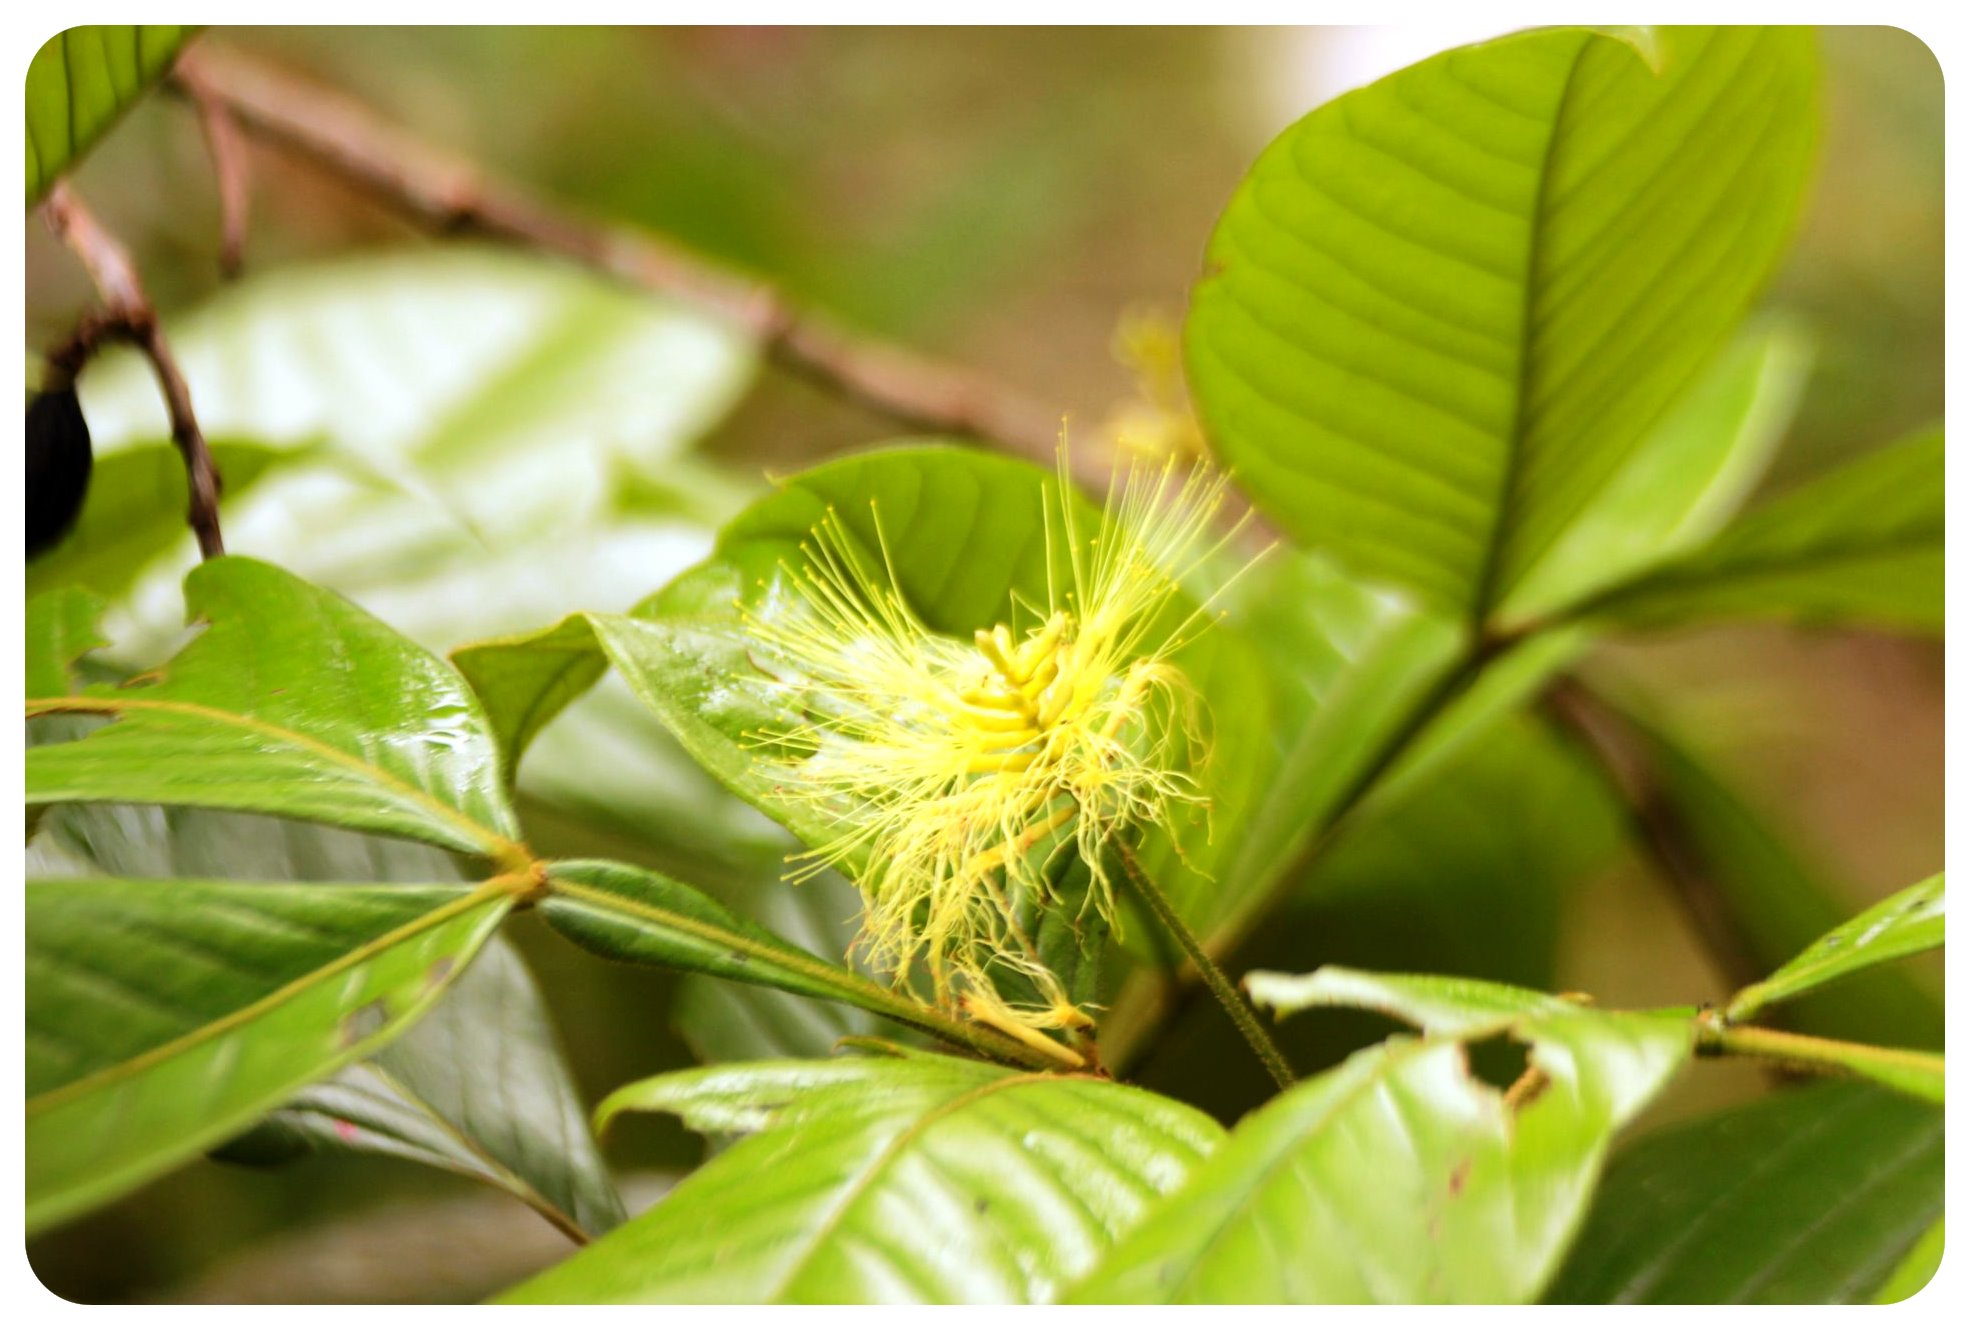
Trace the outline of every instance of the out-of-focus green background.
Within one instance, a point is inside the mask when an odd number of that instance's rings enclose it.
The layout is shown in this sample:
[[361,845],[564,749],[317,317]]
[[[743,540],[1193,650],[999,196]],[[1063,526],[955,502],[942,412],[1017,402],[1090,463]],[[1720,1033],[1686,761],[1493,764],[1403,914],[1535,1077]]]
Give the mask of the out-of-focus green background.
[[[272,56],[359,95],[417,132],[573,205],[661,229],[869,329],[972,365],[1097,422],[1131,391],[1111,344],[1125,311],[1179,313],[1210,227],[1241,173],[1274,132],[1331,94],[1471,34],[1320,29],[284,29],[215,30],[204,37]],[[478,1296],[560,1253],[566,1243],[518,1204],[462,1181],[381,1160],[333,1158],[266,1172],[201,1162],[32,1245],[34,1267],[50,1288],[75,1299],[179,1298],[388,1299]],[[1817,352],[1804,403],[1768,484],[1776,489],[1942,415],[1942,74],[1924,45],[1895,28],[1837,28],[1826,30],[1822,166],[1799,240],[1766,303],[1805,320]],[[1935,871],[1943,856],[1941,645],[1763,627],[1712,631],[1617,648],[1618,662],[1646,680],[1832,881],[1848,884],[1857,903]],[[216,195],[195,120],[184,104],[154,96],[131,113],[74,177],[79,191],[132,247],[168,322],[216,288]],[[1665,891],[1631,862],[1573,889],[1562,914],[1561,979],[1613,1005],[1717,997],[1718,982]],[[670,981],[591,962],[521,921],[520,940],[548,992],[583,1091],[591,1100],[624,1081],[688,1059],[662,1016]],[[249,271],[425,242],[387,214],[310,171],[256,150]],[[769,370],[709,440],[707,451],[755,474],[889,436],[887,422]],[[27,244],[28,346],[43,349],[70,327],[88,292],[71,260],[34,224]],[[632,1122],[609,1147],[635,1202],[699,1154],[697,1140],[661,1119]],[[1751,1091],[1756,1075],[1698,1067],[1662,1112],[1672,1116]],[[592,603],[571,586],[563,609]]]

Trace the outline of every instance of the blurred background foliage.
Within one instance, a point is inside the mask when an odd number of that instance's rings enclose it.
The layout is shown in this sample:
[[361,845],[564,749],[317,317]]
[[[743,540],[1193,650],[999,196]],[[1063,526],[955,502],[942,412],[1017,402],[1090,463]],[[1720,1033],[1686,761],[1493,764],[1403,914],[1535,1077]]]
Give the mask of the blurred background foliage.
[[[1476,33],[1331,29],[280,29],[210,32],[354,92],[402,125],[555,198],[680,237],[860,326],[970,365],[1064,407],[1089,432],[1133,393],[1114,335],[1131,312],[1179,317],[1212,221],[1270,136],[1332,94]],[[541,625],[574,608],[620,609],[700,555],[717,520],[773,472],[895,434],[890,423],[768,367],[695,322],[585,287],[516,298],[500,258],[447,254],[329,180],[257,150],[246,284],[220,291],[215,190],[194,117],[169,96],[141,103],[75,174],[76,188],[132,248],[186,360],[212,435],[265,423],[263,393],[288,392],[292,438],[241,440],[358,455],[378,446],[417,452],[415,484],[277,468],[231,496],[231,545],[320,577],[434,647]],[[1350,829],[1248,963],[1298,970],[1322,963],[1475,973],[1640,1005],[1715,998],[1725,982],[1578,752],[1535,718],[1520,718],[1419,791]],[[1942,643],[1772,627],[1729,627],[1606,648],[1597,668],[1646,692],[1659,723],[1844,912],[1936,870],[1943,850]],[[265,1170],[201,1162],[31,1246],[36,1271],[69,1298],[447,1299],[479,1296],[559,1256],[567,1242],[507,1197],[386,1159],[336,1156]],[[1766,485],[1779,490],[1942,415],[1942,74],[1924,45],[1896,28],[1826,29],[1821,164],[1801,234],[1765,305],[1803,321],[1816,352],[1802,405]],[[665,866],[714,890],[774,896],[778,833],[713,790],[618,693],[604,687],[547,734],[521,775],[530,839],[545,853],[599,853]],[[598,965],[523,918],[513,931],[548,998],[584,1097],[693,1058],[673,1024],[676,978]],[[1213,1010],[1198,1004],[1134,1073],[1235,1117],[1267,1089]],[[478,373],[529,361],[535,374],[509,401],[487,388],[464,415],[391,392],[474,364],[470,299],[445,304],[444,282],[484,280],[519,322]],[[27,240],[27,344],[41,350],[65,334],[88,298],[83,276],[38,225]],[[175,582],[194,554],[174,535],[111,627],[128,664],[147,663],[175,620]],[[669,1118],[639,1116],[607,1146],[635,1209],[702,1148]],[[83,387],[100,442],[143,437],[149,400],[134,366],[105,363]],[[1710,1066],[1690,1075],[1651,1117],[1671,1120],[1757,1093],[1761,1072]],[[1365,1017],[1288,1024],[1288,1049],[1304,1071],[1382,1033]],[[1783,873],[1728,826],[1715,831],[1756,883]],[[129,483],[176,512],[183,484],[153,465]],[[290,270],[354,255],[385,256],[280,286]],[[258,354],[259,377],[232,384],[199,377]],[[721,1006],[700,990],[686,1008],[711,1021]],[[288,315],[299,331],[277,346],[266,329]],[[393,302],[425,313],[378,324]],[[636,348],[670,347],[645,370]]]

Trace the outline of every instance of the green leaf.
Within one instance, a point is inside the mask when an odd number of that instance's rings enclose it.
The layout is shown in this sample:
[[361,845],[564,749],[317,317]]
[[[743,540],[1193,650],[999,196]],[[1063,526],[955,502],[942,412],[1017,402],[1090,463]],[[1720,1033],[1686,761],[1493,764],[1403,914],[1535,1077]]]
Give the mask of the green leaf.
[[[348,596],[427,646],[448,648],[464,640],[532,628],[568,612],[575,587],[586,606],[619,609],[705,552],[711,536],[704,518],[655,493],[690,468],[679,454],[737,400],[754,364],[744,340],[699,315],[556,263],[503,250],[451,247],[352,258],[255,274],[172,323],[172,342],[208,435],[305,453],[226,507],[228,543]],[[100,458],[169,436],[154,384],[140,356],[106,352],[78,383]],[[154,603],[179,570],[159,565],[139,586],[138,605]],[[146,620],[160,634],[174,625]]]
[[170,68],[179,50],[198,28],[165,25],[83,25],[62,31],[42,45],[31,61],[26,80],[26,202],[31,208],[62,174],[70,170],[121,114]]
[[1615,1157],[1589,1220],[1547,1300],[1562,1303],[1834,1303],[1867,1301],[1943,1213],[1943,1112],[1867,1086],[1824,1084],[1784,1092],[1640,1139]]
[[1725,1014],[1730,1021],[1747,1021],[1770,1004],[1782,1002],[1861,969],[1944,945],[1944,875],[1939,874],[1898,892],[1824,936],[1768,978],[1741,991],[1726,1005]]
[[1810,34],[1781,28],[1658,29],[1659,73],[1629,43],[1578,29],[1542,29],[1447,52],[1331,101],[1290,128],[1259,157],[1218,224],[1185,332],[1190,379],[1207,433],[1262,507],[1298,540],[1332,551],[1365,575],[1415,589],[1431,605],[1476,622],[1489,618],[1597,497],[1738,320],[1772,268],[1799,207],[1813,135],[1815,61]]
[[[1763,968],[1776,969],[1849,918],[1853,895],[1812,867],[1770,815],[1750,802],[1682,735],[1626,706],[1621,712],[1639,738],[1659,796],[1672,813],[1740,929],[1746,951]],[[1837,1038],[1941,1047],[1944,1017],[1939,999],[1900,967],[1874,970],[1849,979],[1836,994],[1806,995],[1788,1009],[1789,1024],[1813,1033]]]
[[648,870],[600,861],[555,863],[549,866],[549,893],[539,907],[544,920],[580,946],[610,959],[731,979],[855,1006],[997,1057],[1020,1059],[1020,1047],[981,1027],[935,1018],[907,995],[841,966],[815,956],[734,914],[704,894]]
[[[1313,1005],[1367,1006],[1422,1025],[1424,1037],[1393,1039],[1289,1090],[1245,1119],[1191,1181],[1114,1249],[1072,1297],[1079,1302],[1521,1302],[1536,1297],[1559,1262],[1588,1202],[1610,1134],[1651,1099],[1691,1051],[1687,1014],[1600,1013],[1539,993],[1476,981],[1366,974],[1327,966],[1309,977],[1248,976],[1255,1001],[1289,1011]],[[1508,1097],[1471,1077],[1464,1044],[1500,1035],[1523,1042],[1534,1074]]]
[[472,643],[452,651],[451,660],[481,700],[505,758],[509,780],[537,735],[602,678],[608,663],[585,614],[576,613],[547,629]]
[[427,886],[306,885],[184,880],[68,879],[27,884],[27,1224],[31,1233],[114,1198],[230,1135],[304,1086],[379,1047],[414,1021],[471,959],[511,905],[510,883]]
[[512,1302],[1040,1302],[1066,1287],[1206,1157],[1224,1134],[1210,1119],[1177,1102],[1095,1078],[1008,1074],[1004,1070],[927,1054],[907,1058],[761,1063],[677,1073],[626,1087],[605,1101],[598,1118],[633,1110],[675,1112],[700,1131],[754,1133],[697,1170],[655,1207],[568,1261],[505,1295]]
[[[776,1058],[822,1058],[830,1055],[843,1037],[901,1033],[858,1007],[813,1001],[780,990],[692,973],[679,982],[671,1012],[672,1022],[702,1062],[709,1064]],[[855,886],[834,872],[824,873],[796,884],[784,880],[784,861],[776,857],[758,869],[754,883],[737,897],[725,896],[744,918],[755,920],[803,950],[821,957],[846,957],[852,965],[851,947],[862,907]]]
[[94,688],[78,696],[28,700],[28,716],[75,713],[111,716],[116,721],[77,741],[33,748],[27,758],[27,798],[31,805],[76,801],[150,802],[257,811],[403,836],[494,859],[515,858],[517,826],[500,784],[496,748],[476,699],[455,672],[350,603],[269,565],[234,556],[202,564],[185,580],[188,611],[208,626],[154,678],[118,689]]
[[473,1177],[512,1194],[578,1241],[599,1235],[622,1221],[624,1212],[562,1058],[541,994],[513,946],[494,936],[471,968],[420,1022],[383,1051],[308,1089],[282,1107],[255,1131],[264,1146],[269,1135],[318,1150],[358,1150],[393,1156]]
[[98,627],[106,603],[99,595],[77,587],[30,594],[25,613],[25,682],[27,698],[66,696],[73,688],[72,666],[91,650],[107,644]]
[[1386,748],[1447,676],[1463,643],[1458,626],[1399,597],[1353,580],[1316,555],[1279,547],[1232,585],[1226,616],[1269,662],[1274,702],[1270,758],[1246,830],[1230,844],[1210,887],[1185,904],[1185,914],[1214,947],[1249,928],[1266,906],[1272,888],[1340,809]]
[[1616,624],[1653,629],[1724,617],[1791,618],[1813,623],[1848,622],[1939,636],[1943,628],[1944,438],[1941,427],[1864,456],[1744,515],[1708,544],[1629,585],[1616,588],[1587,605],[1585,612]]
[[[1556,983],[1563,922],[1582,887],[1611,862],[1627,829],[1624,814],[1577,752],[1524,714],[1485,727],[1449,764],[1394,800],[1376,799],[1340,826],[1267,923],[1235,955],[1239,967],[1302,970],[1324,963],[1400,971],[1467,975],[1543,989]],[[1221,1011],[1198,1002],[1157,1032],[1141,1063],[1125,1063],[1132,1081],[1182,1096],[1227,1122],[1271,1097],[1275,1088],[1230,1036]],[[1386,1020],[1364,1015],[1286,1022],[1273,1035],[1291,1064],[1305,1072],[1328,1067],[1387,1034]]]
[[[279,1162],[308,1147],[373,1150],[476,1176],[511,1193],[569,1231],[600,1232],[621,1219],[621,1207],[586,1124],[584,1111],[532,978],[510,945],[494,935],[469,970],[405,1037],[293,1099],[224,1152],[247,1162]],[[431,883],[458,877],[452,856],[433,847],[313,824],[211,810],[113,804],[71,804],[51,808],[26,853],[32,877],[218,878],[271,881]]]
[[[150,563],[176,551],[187,568],[197,557],[185,518],[188,492],[183,461],[174,445],[159,443],[110,453],[93,466],[87,495],[76,526],[59,544],[27,565],[28,595],[57,586],[82,585],[111,599],[121,596]],[[216,442],[210,447],[223,481],[228,514],[273,466],[293,463],[307,454],[246,443]]]
[[1940,1215],[1933,1226],[1926,1230],[1902,1261],[1875,1292],[1870,1301],[1877,1305],[1891,1304],[1905,1300],[1925,1288],[1939,1269],[1944,1247],[1944,1219]]
[[1708,540],[1733,516],[1765,472],[1795,411],[1810,359],[1803,333],[1783,322],[1767,320],[1737,336],[1647,434],[1603,490],[1527,574],[1499,612],[1507,627],[1554,614],[1562,607],[1634,576]]

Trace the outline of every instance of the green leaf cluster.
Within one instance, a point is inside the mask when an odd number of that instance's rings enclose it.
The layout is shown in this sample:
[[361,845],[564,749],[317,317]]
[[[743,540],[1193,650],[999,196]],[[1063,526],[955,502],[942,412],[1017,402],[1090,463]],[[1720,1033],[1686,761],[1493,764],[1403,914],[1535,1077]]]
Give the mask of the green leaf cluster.
[[[868,847],[797,888],[780,882],[787,853],[824,848],[866,810],[799,799],[761,738],[840,699],[790,696],[756,659],[756,623],[788,612],[816,524],[830,512],[931,631],[963,639],[1045,599],[1065,556],[1046,526],[1051,472],[944,439],[899,440],[756,486],[687,451],[745,386],[754,353],[695,317],[541,265],[469,249],[353,261],[251,280],[173,330],[229,484],[230,556],[183,579],[188,643],[157,613],[185,560],[180,479],[140,363],[108,357],[81,384],[105,456],[75,533],[28,573],[27,1218],[32,1233],[83,1214],[204,1153],[264,1161],[322,1149],[374,1152],[473,1177],[528,1204],[585,1248],[506,1294],[509,1301],[1478,1302],[1897,1298],[1921,1284],[1941,1245],[1939,1007],[1895,962],[1943,942],[1940,875],[1845,921],[1838,894],[1642,704],[1627,709],[1655,801],[1701,857],[1764,978],[1716,1004],[1627,1012],[1551,991],[1564,897],[1630,842],[1633,800],[1537,704],[1562,670],[1592,680],[1604,638],[1746,617],[1939,634],[1943,513],[1940,428],[1754,503],[1808,370],[1807,336],[1779,318],[1746,319],[1795,222],[1815,142],[1815,43],[1799,30],[1549,28],[1448,52],[1336,99],[1287,129],[1255,163],[1217,224],[1183,337],[1203,433],[1284,542],[1260,559],[1232,550],[1188,570],[1178,613],[1217,616],[1173,655],[1209,718],[1197,813],[1130,846],[1182,933],[1237,972],[1306,1077],[1239,1101],[1174,938],[1134,905],[1107,931],[1019,902],[1040,952],[1099,1019],[1087,1038],[1026,1037],[861,969],[850,950]],[[589,956],[684,974],[671,1015],[707,1065],[633,1082],[584,1114],[544,994],[500,929],[521,910]],[[1692,1061],[1743,1056],[1856,1083],[1788,1091],[1621,1146],[1621,1134]],[[627,1112],[667,1112],[724,1146],[653,1207],[627,1221],[597,1135]],[[103,104],[37,157],[37,74],[29,74],[30,199],[176,49],[136,37],[137,77],[96,80],[72,56],[62,76]],[[1113,516],[1077,494],[1077,523],[1104,534]]]

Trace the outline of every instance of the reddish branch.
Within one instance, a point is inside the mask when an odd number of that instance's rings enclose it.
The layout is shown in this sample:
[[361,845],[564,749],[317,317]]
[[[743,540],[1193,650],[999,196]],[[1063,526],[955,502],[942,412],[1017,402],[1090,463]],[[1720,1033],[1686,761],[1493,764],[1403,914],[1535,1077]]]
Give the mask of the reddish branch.
[[206,45],[181,55],[174,78],[190,95],[222,110],[246,132],[307,160],[436,233],[480,235],[565,257],[632,286],[690,303],[751,335],[773,361],[911,427],[990,439],[1036,458],[1052,459],[1060,413],[972,374],[851,332],[796,304],[769,283],[728,270],[652,233],[571,215],[401,132],[351,97],[304,81],[239,51]]
[[247,150],[241,131],[226,105],[209,92],[194,70],[178,69],[178,81],[196,107],[216,178],[221,216],[220,272],[227,278],[236,277],[242,269],[248,226],[250,202],[250,177]]
[[189,391],[126,248],[102,227],[65,182],[56,184],[41,207],[49,227],[81,260],[104,306],[84,318],[74,333],[48,356],[57,386],[70,383],[90,357],[106,342],[120,340],[132,343],[151,365],[165,401],[174,442],[184,460],[190,496],[188,522],[196,534],[202,557],[210,558],[224,553],[218,510],[220,478],[194,415]]

